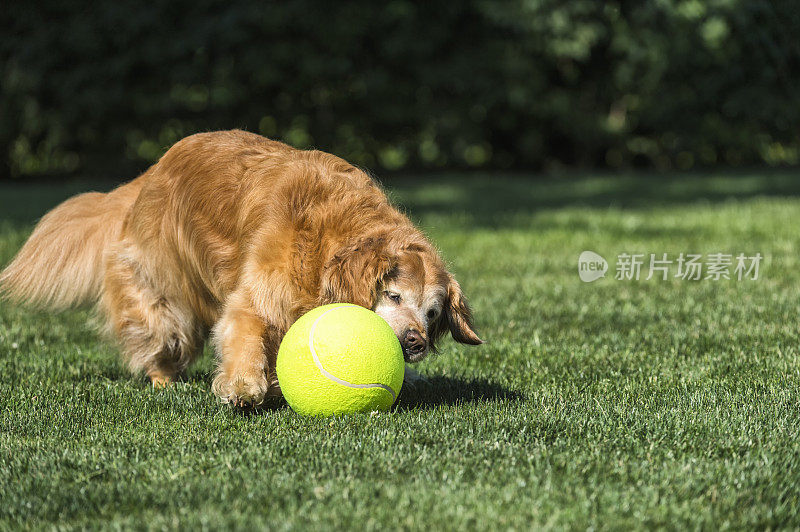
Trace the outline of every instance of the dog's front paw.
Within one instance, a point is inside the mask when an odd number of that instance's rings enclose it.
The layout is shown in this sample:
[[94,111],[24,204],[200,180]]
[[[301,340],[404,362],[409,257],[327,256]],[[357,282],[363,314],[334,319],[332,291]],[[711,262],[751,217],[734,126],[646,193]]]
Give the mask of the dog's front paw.
[[225,403],[232,404],[239,407],[256,406],[262,404],[270,389],[270,385],[263,371],[255,371],[248,373],[240,372],[233,375],[228,375],[224,373],[219,374],[214,380],[212,387],[215,394]]

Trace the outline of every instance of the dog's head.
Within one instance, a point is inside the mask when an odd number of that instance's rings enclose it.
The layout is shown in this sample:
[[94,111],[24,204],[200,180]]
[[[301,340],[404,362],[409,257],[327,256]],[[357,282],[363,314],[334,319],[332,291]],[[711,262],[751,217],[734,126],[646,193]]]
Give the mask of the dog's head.
[[474,331],[472,313],[457,281],[447,270],[435,250],[424,239],[406,234],[404,238],[375,237],[361,239],[340,249],[327,264],[323,273],[321,287],[321,299],[325,302],[349,302],[372,309],[389,323],[400,341],[406,362],[418,362],[436,349],[436,342],[449,331],[456,342],[473,345],[484,343]]

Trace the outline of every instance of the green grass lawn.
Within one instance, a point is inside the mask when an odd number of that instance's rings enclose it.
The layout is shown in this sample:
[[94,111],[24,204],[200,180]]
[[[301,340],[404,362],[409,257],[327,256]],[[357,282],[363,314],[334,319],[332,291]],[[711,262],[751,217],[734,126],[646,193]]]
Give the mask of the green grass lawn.
[[[417,366],[430,382],[403,393],[392,413],[325,419],[302,419],[286,407],[243,414],[219,404],[210,391],[211,352],[190,371],[187,381],[161,391],[128,376],[114,349],[94,334],[87,311],[50,315],[0,303],[0,528],[84,527],[329,529],[616,528],[795,528],[800,526],[800,403],[797,314],[800,292],[800,173],[756,173],[735,175],[528,178],[452,175],[386,182],[393,195],[441,248],[471,300],[485,345],[474,349],[446,341],[441,353]],[[674,258],[680,253],[763,254],[758,281],[615,281],[614,264],[619,253],[668,253]],[[22,244],[36,217],[86,184],[0,185],[0,264],[5,264]],[[611,268],[606,278],[586,285],[577,276],[577,257],[585,249],[608,258]]]

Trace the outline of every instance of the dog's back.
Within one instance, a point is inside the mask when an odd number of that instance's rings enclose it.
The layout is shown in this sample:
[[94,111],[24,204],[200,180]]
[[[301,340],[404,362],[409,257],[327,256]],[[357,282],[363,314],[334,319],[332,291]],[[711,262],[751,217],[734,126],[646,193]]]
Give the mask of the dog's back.
[[[236,285],[249,258],[259,255],[263,264],[264,255],[277,256],[298,252],[296,246],[308,246],[303,251],[306,269],[314,273],[322,267],[313,261],[331,253],[325,247],[331,240],[345,238],[343,231],[359,234],[380,224],[403,225],[409,221],[390,205],[384,193],[367,174],[338,157],[321,151],[305,151],[250,133],[235,130],[192,135],[177,143],[142,177],[145,181],[123,227],[122,238],[134,244],[155,270],[180,272],[185,278],[174,285],[183,294],[187,284],[208,293],[208,304],[219,304]],[[280,250],[291,243],[295,244],[294,250]]]

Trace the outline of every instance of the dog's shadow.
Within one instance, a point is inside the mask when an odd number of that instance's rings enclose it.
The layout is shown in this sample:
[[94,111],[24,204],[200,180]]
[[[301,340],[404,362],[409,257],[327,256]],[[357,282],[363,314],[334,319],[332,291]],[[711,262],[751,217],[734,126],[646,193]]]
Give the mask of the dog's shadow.
[[[520,392],[482,378],[467,379],[442,376],[432,376],[411,385],[406,383],[391,411],[400,412],[415,410],[427,410],[445,406],[475,403],[486,403],[499,401],[516,402],[524,400],[524,395]],[[270,411],[281,410],[289,407],[283,398],[272,398],[257,407],[252,408],[232,409],[236,413],[247,417]],[[187,380],[197,382],[210,381],[210,375],[196,374]]]
[[412,385],[408,384],[404,386],[397,401],[393,407],[394,411],[401,411],[425,409],[431,409],[443,406],[473,403],[482,403],[498,401],[508,401],[517,402],[524,399],[524,395],[520,392],[481,378],[467,379],[442,376],[425,377],[425,379]]

